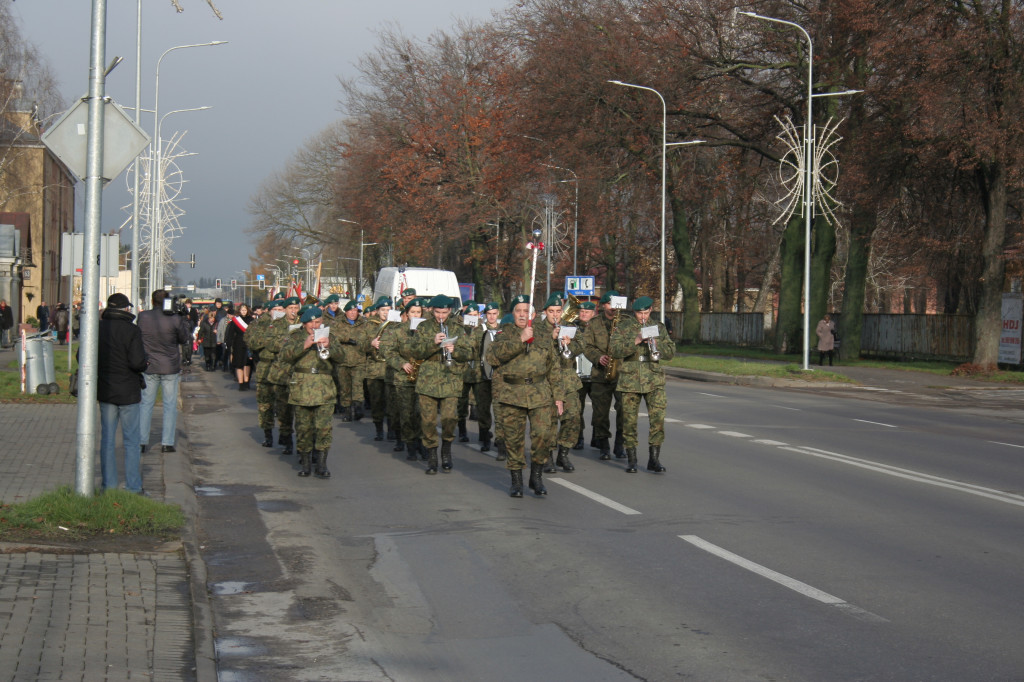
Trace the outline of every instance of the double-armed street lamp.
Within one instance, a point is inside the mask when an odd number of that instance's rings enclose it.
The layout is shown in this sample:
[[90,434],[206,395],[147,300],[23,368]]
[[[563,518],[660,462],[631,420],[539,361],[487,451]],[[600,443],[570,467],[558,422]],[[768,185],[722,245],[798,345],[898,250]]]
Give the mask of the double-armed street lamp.
[[358,303],[359,296],[362,292],[363,286],[363,273],[364,251],[364,246],[372,246],[379,243],[366,243],[363,241],[364,237],[364,230],[359,222],[341,218],[336,219],[340,222],[352,224],[360,226],[360,241],[359,264],[357,287],[355,294],[355,299]]
[[645,86],[628,83],[617,80],[609,80],[608,82],[613,84],[653,92],[659,99],[662,106],[662,138],[661,169],[661,239],[660,262],[661,273],[660,278],[660,314],[662,323],[665,323],[666,313],[666,178],[666,153],[668,147],[683,146],[703,144],[705,140],[696,140],[674,143],[667,143],[667,106],[664,98],[658,90]]

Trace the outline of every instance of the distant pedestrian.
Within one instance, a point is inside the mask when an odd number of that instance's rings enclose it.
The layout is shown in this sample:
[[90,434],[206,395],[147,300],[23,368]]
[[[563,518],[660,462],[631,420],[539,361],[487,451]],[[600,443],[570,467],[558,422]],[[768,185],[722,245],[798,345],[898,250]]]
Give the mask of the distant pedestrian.
[[186,320],[173,312],[165,312],[162,307],[167,293],[161,289],[152,293],[152,309],[139,313],[138,322],[149,363],[145,374],[146,385],[143,391],[140,419],[141,444],[144,452],[150,441],[152,413],[159,389],[162,398],[163,414],[161,441],[161,452],[175,452],[178,389],[180,380],[181,362],[180,345],[190,338]]
[[211,308],[200,323],[197,339],[203,354],[206,372],[215,370],[215,363],[217,351],[216,332],[216,312]]
[[81,308],[81,301],[76,301],[73,305],[71,315],[71,328],[73,340],[77,340],[80,334]]
[[7,347],[12,344],[11,339],[12,330],[14,326],[13,311],[7,304],[6,300],[0,300],[0,346]]
[[64,303],[60,302],[57,305],[54,317],[54,327],[57,332],[57,339],[59,344],[63,345],[67,340],[67,336],[70,322],[69,313]]
[[818,338],[819,364],[821,367],[824,363],[824,359],[827,355],[829,362],[829,366],[833,366],[833,358],[835,346],[835,323],[831,318],[830,314],[826,313],[816,326],[816,334]]
[[240,391],[250,390],[250,377],[253,366],[251,353],[244,339],[244,333],[253,319],[247,305],[243,303],[238,308],[237,314],[228,314],[229,323],[225,335],[225,343],[231,357],[230,366],[238,382]]
[[49,327],[50,308],[43,300],[37,308],[36,315],[38,323],[39,332],[45,332]]
[[194,343],[200,320],[200,311],[194,307],[191,299],[187,298],[183,301],[182,316],[186,319],[191,336],[182,348],[183,365],[190,366],[194,349]]
[[133,322],[135,316],[129,312],[131,303],[124,294],[116,293],[110,296],[99,320],[97,388],[101,423],[100,459],[103,490],[115,489],[120,485],[115,447],[117,426],[120,421],[124,451],[125,486],[129,492],[143,493],[140,460],[140,405],[144,383],[143,372],[148,368],[141,331]]
[[227,308],[223,307],[219,309],[224,314],[217,313],[216,331],[217,347],[217,354],[215,362],[215,370],[218,366],[226,372],[230,374],[229,359],[229,350],[225,342],[225,336],[229,322]]

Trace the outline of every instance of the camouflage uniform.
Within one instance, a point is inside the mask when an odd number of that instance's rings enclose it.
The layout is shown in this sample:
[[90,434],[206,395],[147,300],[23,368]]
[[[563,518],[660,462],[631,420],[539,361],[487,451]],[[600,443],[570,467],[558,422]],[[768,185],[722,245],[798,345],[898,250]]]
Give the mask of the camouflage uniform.
[[583,353],[593,365],[591,379],[592,421],[592,438],[591,445],[599,447],[602,452],[602,459],[607,457],[610,432],[610,412],[614,400],[616,415],[616,430],[621,433],[622,425],[622,414],[619,394],[616,388],[616,382],[608,378],[606,368],[600,365],[599,359],[603,355],[610,355],[609,348],[612,324],[602,313],[591,320],[587,327],[583,340]]
[[[383,359],[385,366],[384,380],[386,413],[387,419],[388,440],[396,440],[395,451],[400,451],[404,449],[404,440],[401,436],[401,427],[402,415],[398,408],[396,383],[405,379],[397,376],[396,370],[391,361],[397,350],[397,345],[402,323],[391,322],[381,334],[381,341],[378,350],[378,357]],[[400,365],[406,361],[402,359],[397,371],[404,375]],[[401,448],[398,444],[403,444]]]
[[385,355],[389,373],[392,378],[395,392],[394,407],[397,415],[398,437],[405,445],[409,453],[408,459],[415,459],[419,449],[419,443],[421,436],[421,424],[416,384],[416,380],[404,371],[403,367],[407,362],[415,364],[410,347],[414,336],[409,320],[399,325],[391,325],[382,336],[380,350]]
[[358,348],[364,355],[364,377],[366,381],[366,387],[369,396],[372,419],[377,429],[377,440],[383,440],[383,423],[387,413],[386,394],[385,389],[386,361],[382,354],[376,349],[372,347],[371,343],[381,331],[382,322],[376,317],[367,319],[367,324],[363,326]]
[[467,336],[461,333],[461,326],[456,322],[446,323],[450,336],[459,335],[451,355],[455,364],[449,368],[442,363],[441,346],[434,342],[435,335],[441,331],[441,326],[433,319],[426,319],[415,331],[410,350],[413,357],[424,362],[420,365],[416,386],[419,402],[421,421],[422,444],[429,450],[438,447],[437,423],[439,412],[441,423],[441,442],[448,447],[453,439],[457,420],[457,402],[462,389],[464,363],[471,359],[473,353],[471,343]]
[[514,324],[505,324],[488,349],[486,359],[494,368],[494,402],[501,406],[498,432],[504,439],[508,456],[506,468],[517,472],[525,467],[525,439],[526,421],[530,421],[531,463],[538,465],[543,464],[555,439],[554,418],[556,414],[555,401],[564,401],[564,394],[560,376],[560,370],[553,343],[545,343],[535,331],[534,343],[528,344],[521,342],[521,329]]
[[[484,337],[482,316],[477,316],[478,322],[477,326],[463,325],[461,333],[469,338],[474,350],[471,359],[467,362],[463,379],[463,386],[458,405],[458,424],[461,442],[465,442],[469,440],[466,434],[466,422],[469,416],[470,394],[473,393],[473,401],[477,408],[478,423],[480,416],[478,387],[482,381],[481,360],[479,351]],[[480,433],[482,442],[482,430]]]
[[[663,366],[658,362],[651,362],[647,343],[635,343],[642,326],[635,318],[623,317],[612,337],[612,356],[621,359],[618,383],[618,388],[622,395],[624,441],[627,454],[635,471],[636,448],[638,444],[638,416],[641,398],[646,402],[649,419],[649,433],[648,442],[651,449],[652,457],[656,462],[664,439],[664,423],[666,407],[665,378]],[[658,347],[661,361],[669,361],[674,357],[675,345],[670,339],[665,325],[652,319],[643,326],[657,325],[659,330]],[[648,469],[653,469],[649,462]]]
[[479,345],[475,346],[474,355],[479,358],[480,372],[480,380],[474,384],[476,400],[479,439],[482,444],[481,451],[489,450],[494,428],[496,423],[492,418],[493,390],[493,368],[486,359],[486,351],[497,337],[500,328],[498,324],[492,329],[487,326],[486,322],[482,321]]
[[341,345],[338,339],[332,337],[328,346],[329,358],[325,360],[320,358],[317,347],[303,348],[309,333],[301,327],[290,333],[278,356],[277,362],[289,371],[289,392],[288,403],[294,408],[297,434],[296,449],[300,454],[313,451],[326,452],[331,446],[333,425],[332,416],[336,393],[333,378],[333,365],[337,365],[342,360]]
[[[568,458],[568,450],[576,443],[580,427],[579,420],[578,390],[583,386],[575,370],[575,362],[573,358],[566,359],[561,354],[561,346],[558,339],[551,338],[554,328],[545,317],[534,325],[537,338],[533,344],[543,343],[551,346],[558,362],[557,380],[565,402],[562,416],[555,415],[553,424],[557,426],[557,436],[554,444],[558,449],[557,463],[553,459],[545,470],[548,474],[556,472],[556,463],[567,472],[575,470]],[[582,341],[575,336],[569,343],[570,351],[574,357],[582,351]]]
[[[581,449],[584,438],[585,426],[585,404],[587,396],[591,395],[592,384],[591,380],[592,364],[586,354],[582,353],[576,357],[577,367],[577,374],[580,378],[581,388],[577,391],[579,416],[577,439],[576,445]],[[579,320],[577,324],[577,331],[576,338],[582,340],[586,334],[586,330],[590,323]],[[580,367],[584,368],[584,373],[580,374]]]
[[343,412],[348,411],[350,418],[352,415],[352,406],[356,402],[362,403],[361,373],[359,369],[366,357],[358,350],[358,341],[362,334],[363,327],[367,324],[365,318],[358,316],[354,322],[350,322],[345,316],[331,320],[328,324],[331,328],[331,334],[332,340],[336,335],[341,345],[341,363],[334,365],[335,379],[338,389],[338,400],[342,408]]
[[[266,375],[266,383],[273,385],[275,411],[278,418],[279,430],[279,443],[285,444],[290,449],[293,428],[294,410],[289,401],[289,367],[280,362],[279,353],[289,337],[289,328],[293,323],[288,321],[286,316],[272,322],[265,333],[264,345],[260,355],[265,358],[273,358]],[[282,443],[283,439],[288,439],[288,443]]]
[[259,428],[265,432],[273,430],[275,415],[274,406],[274,386],[266,382],[266,376],[274,359],[274,354],[265,350],[266,334],[272,321],[270,313],[265,313],[249,326],[243,337],[246,344],[259,358],[255,368],[255,378],[257,385],[257,396],[258,420]]

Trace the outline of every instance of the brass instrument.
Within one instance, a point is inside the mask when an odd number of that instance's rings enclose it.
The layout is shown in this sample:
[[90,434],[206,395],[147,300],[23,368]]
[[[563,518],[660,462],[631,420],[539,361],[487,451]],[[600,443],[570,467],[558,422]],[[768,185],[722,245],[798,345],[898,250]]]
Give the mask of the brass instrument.
[[441,348],[442,363],[445,367],[452,368],[454,363],[451,351],[447,349],[446,342],[448,338],[448,333],[446,325],[441,324],[441,332],[445,337],[440,344]]
[[[375,322],[379,325],[379,329],[375,336],[375,339],[380,339],[383,332],[390,322],[391,321],[382,321],[376,320]],[[378,360],[378,349],[371,345],[371,353],[374,360]]]
[[[570,294],[568,297],[568,304],[563,311],[560,321],[560,326],[564,326],[574,324],[579,318],[580,302],[576,296]],[[563,343],[561,335],[558,340],[561,351],[561,356],[566,359],[571,359],[573,354],[568,343]]]
[[[610,381],[616,381],[619,369],[619,360],[611,357],[606,368],[606,378]],[[609,343],[606,353],[610,358],[611,349],[611,339],[615,332],[620,318],[620,312],[616,309],[609,334]]]
[[418,377],[418,374],[420,367],[425,360],[419,359],[421,360],[410,360],[410,364],[412,365],[412,370],[408,375],[412,382],[415,383]]
[[647,343],[649,351],[650,360],[653,362],[658,362],[660,359],[660,353],[657,348],[657,337],[652,337],[647,339]]

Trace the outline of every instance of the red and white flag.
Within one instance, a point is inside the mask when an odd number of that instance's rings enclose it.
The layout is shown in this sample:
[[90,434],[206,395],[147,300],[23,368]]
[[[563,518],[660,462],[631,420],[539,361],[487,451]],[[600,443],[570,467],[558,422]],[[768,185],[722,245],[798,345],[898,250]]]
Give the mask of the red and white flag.
[[245,321],[241,316],[235,315],[232,319],[233,323],[243,332],[247,330],[248,325]]

